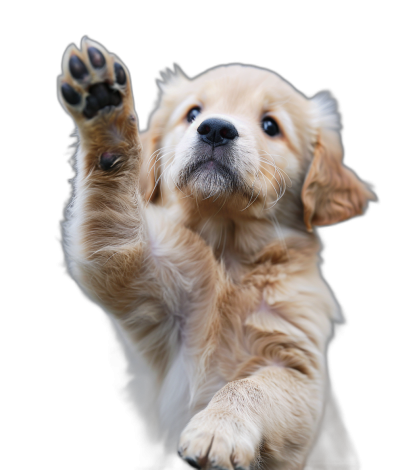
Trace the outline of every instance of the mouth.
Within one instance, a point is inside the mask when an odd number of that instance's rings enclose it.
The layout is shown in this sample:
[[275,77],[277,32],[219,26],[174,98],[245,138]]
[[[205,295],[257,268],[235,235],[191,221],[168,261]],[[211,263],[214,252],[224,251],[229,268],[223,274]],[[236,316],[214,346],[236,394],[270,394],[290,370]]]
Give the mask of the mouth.
[[234,170],[233,170],[226,164],[217,159],[214,155],[203,155],[195,158],[182,169],[179,176],[179,186],[183,187],[193,183],[197,186],[203,186],[205,190],[211,183],[213,186],[218,185],[222,189],[232,188],[235,182],[238,178]]
[[190,186],[197,192],[201,194],[206,198],[212,194],[247,194],[249,189],[243,180],[239,175],[236,170],[214,155],[200,155],[195,158],[181,170],[177,183],[180,190]]
[[205,159],[201,159],[189,165],[187,169],[188,173],[188,176],[195,178],[197,176],[201,173],[207,173],[212,174],[216,173],[222,176],[232,180],[236,177],[235,172],[230,169],[227,165],[218,160],[213,157],[208,157]]

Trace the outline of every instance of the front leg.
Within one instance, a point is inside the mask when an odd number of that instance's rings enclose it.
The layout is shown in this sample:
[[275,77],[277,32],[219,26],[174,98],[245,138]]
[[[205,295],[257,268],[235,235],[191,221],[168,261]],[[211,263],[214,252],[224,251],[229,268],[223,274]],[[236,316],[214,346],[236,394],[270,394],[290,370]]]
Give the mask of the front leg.
[[322,411],[323,389],[320,382],[313,377],[308,376],[297,370],[283,367],[265,367],[255,374],[247,378],[230,382],[215,395],[205,410],[194,416],[182,434],[178,451],[179,455],[195,468],[202,469],[229,470],[239,470],[260,469],[299,470],[303,468]]
[[[139,174],[141,163],[141,149],[128,71],[122,62],[99,44],[83,38],[81,50],[72,45],[66,50],[63,60],[63,72],[58,81],[60,101],[77,125],[79,144],[76,156],[76,174],[72,201],[68,208],[64,225],[64,247],[70,271],[77,282],[92,298],[121,320],[123,326],[139,345],[158,371],[164,372],[176,348],[179,335],[179,324],[185,311],[181,304],[190,305],[191,318],[185,318],[186,324],[199,323],[192,327],[199,333],[192,341],[192,347],[200,351],[205,349],[203,343],[209,337],[208,330],[213,323],[203,321],[204,317],[215,315],[215,286],[218,281],[218,270],[211,250],[199,236],[180,225],[175,224],[162,208],[144,205],[139,188]],[[204,298],[208,298],[208,305],[204,307]]]
[[120,296],[117,302],[118,293],[134,279],[140,269],[144,249],[142,213],[139,191],[139,176],[141,147],[128,72],[120,60],[98,44],[84,37],[81,50],[72,45],[65,52],[62,63],[63,73],[58,80],[60,101],[73,118],[77,126],[79,145],[76,157],[76,175],[73,198],[67,212],[67,218],[64,228],[64,245],[71,272],[85,290],[112,311],[119,314],[129,309],[129,295]]

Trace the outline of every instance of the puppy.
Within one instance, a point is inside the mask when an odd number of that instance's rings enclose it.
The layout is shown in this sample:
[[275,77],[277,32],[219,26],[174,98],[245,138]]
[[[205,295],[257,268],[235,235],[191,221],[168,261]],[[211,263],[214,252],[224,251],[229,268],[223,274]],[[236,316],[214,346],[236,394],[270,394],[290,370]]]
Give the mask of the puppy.
[[160,99],[146,132],[139,135],[128,71],[122,61],[99,44],[84,37],[80,50],[71,44],[64,54],[58,85],[60,102],[75,121],[79,138],[73,194],[64,226],[64,245],[70,273],[86,293],[112,313],[157,376],[161,419],[166,430],[175,436],[180,456],[194,468],[241,470],[253,468],[295,470],[303,469],[323,414],[327,374],[325,352],[339,310],[319,271],[319,241],[312,228],[344,221],[363,212],[374,194],[344,163],[336,101],[326,91],[308,99],[278,75],[260,68],[235,64],[215,68],[189,80],[177,66],[159,81]]

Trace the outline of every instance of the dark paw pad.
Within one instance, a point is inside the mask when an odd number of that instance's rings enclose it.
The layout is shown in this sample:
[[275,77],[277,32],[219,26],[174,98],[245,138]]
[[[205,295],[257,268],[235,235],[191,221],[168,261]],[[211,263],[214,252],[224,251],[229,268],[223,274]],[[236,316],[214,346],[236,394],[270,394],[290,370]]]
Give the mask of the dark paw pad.
[[90,94],[94,96],[96,99],[99,105],[100,109],[110,104],[110,100],[111,92],[109,88],[106,84],[102,83],[100,83],[93,85],[89,90]]
[[66,83],[64,83],[61,87],[61,91],[64,98],[67,103],[71,105],[76,105],[80,103],[81,99],[81,95],[75,91],[73,87]]
[[117,83],[121,85],[124,85],[126,82],[126,76],[125,72],[123,68],[119,63],[115,63],[114,65],[114,69]]
[[114,106],[118,106],[121,102],[122,100],[121,95],[118,91],[114,90],[111,92],[110,99],[110,105]]
[[78,57],[74,55],[73,54],[70,58],[69,63],[69,67],[71,75],[76,79],[80,80],[84,78],[87,74],[88,76],[88,71],[85,65],[82,60]]
[[97,112],[100,108],[98,100],[93,95],[89,95],[86,99],[86,104],[83,113],[87,118],[91,118],[95,116]]
[[111,169],[117,161],[119,157],[118,155],[112,154],[108,152],[106,152],[101,155],[100,160],[100,166],[104,171]]
[[117,106],[121,103],[122,99],[120,94],[117,90],[113,90],[105,83],[97,83],[99,84],[92,85],[89,89],[89,95],[86,99],[86,104],[83,113],[87,118],[91,118],[95,116],[98,111],[109,105],[113,106]]
[[88,49],[88,53],[90,61],[93,67],[97,69],[102,68],[105,64],[106,63],[105,58],[101,51],[94,47],[89,47]]

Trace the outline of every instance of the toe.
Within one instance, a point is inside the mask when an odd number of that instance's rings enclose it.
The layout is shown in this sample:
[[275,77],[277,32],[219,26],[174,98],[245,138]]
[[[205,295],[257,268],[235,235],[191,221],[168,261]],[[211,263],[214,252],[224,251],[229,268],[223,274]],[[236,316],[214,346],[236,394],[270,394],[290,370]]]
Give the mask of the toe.
[[87,37],[83,37],[81,43],[82,56],[83,56],[92,76],[93,83],[100,82],[106,82],[110,84],[114,83],[115,80],[114,75],[114,70],[113,66],[114,62],[113,54],[109,53],[105,47],[93,40]]
[[82,80],[86,78],[89,74],[88,70],[85,64],[84,63],[77,55],[74,54],[70,56],[69,63],[69,70],[73,78],[77,79],[78,80]]
[[126,81],[126,74],[124,68],[117,62],[115,62],[114,67],[115,76],[116,82],[120,85],[125,85]]
[[103,54],[97,47],[91,46],[89,47],[88,47],[87,51],[91,64],[95,69],[99,69],[104,67],[106,63],[106,62],[105,58]]
[[[59,84],[60,88],[64,83],[68,83],[79,94],[84,97],[86,94],[88,88],[93,80],[92,68],[87,57],[73,44],[70,44],[64,53],[62,61],[62,74],[59,79],[60,80]],[[61,89],[64,100],[69,104],[68,97],[73,93],[69,92],[65,89],[64,93]]]
[[68,104],[72,105],[76,105],[80,103],[81,101],[81,96],[72,86],[67,83],[63,83],[61,87],[61,92],[64,99]]

